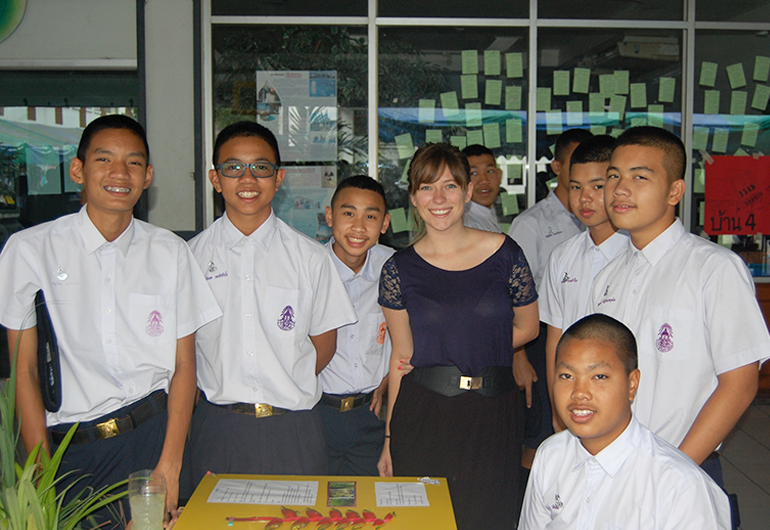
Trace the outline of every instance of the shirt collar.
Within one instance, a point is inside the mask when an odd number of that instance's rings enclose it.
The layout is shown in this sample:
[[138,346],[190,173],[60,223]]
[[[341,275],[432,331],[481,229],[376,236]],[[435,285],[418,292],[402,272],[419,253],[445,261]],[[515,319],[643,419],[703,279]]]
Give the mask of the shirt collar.
[[[79,211],[76,218],[76,226],[83,240],[86,252],[90,254],[101,248],[104,244],[109,243],[93,223],[87,213],[87,203]],[[134,235],[134,218],[132,217],[128,226],[113,242],[125,256],[127,253]]]
[[247,236],[242,233],[229,219],[226,211],[222,217],[223,221],[222,238],[223,242],[228,249],[242,243],[251,243],[256,245],[266,252],[267,252],[278,227],[277,218],[271,207],[271,212],[269,216],[254,232]]
[[596,455],[591,455],[583,446],[578,438],[572,435],[574,439],[575,457],[576,463],[572,470],[575,471],[593,458],[604,470],[609,476],[614,477],[634,450],[640,445],[642,438],[642,429],[636,418],[632,416],[630,423],[624,431],[611,443]]
[[632,244],[631,247],[636,252],[641,252],[641,253],[653,267],[673,248],[686,233],[683,225],[678,217],[670,226],[644,247],[641,251],[637,249]]
[[379,271],[374,271],[371,256],[371,247],[367,252],[366,259],[364,264],[358,273],[354,273],[346,264],[341,261],[334,251],[332,247],[335,240],[333,236],[325,245],[328,248],[335,266],[343,282],[346,282],[358,276],[359,276],[368,281],[379,281]]
[[[626,248],[628,238],[624,236],[626,231],[617,231],[598,246],[599,249],[608,261],[612,261],[622,250]],[[589,238],[590,240],[590,233]]]
[[471,200],[467,204],[467,208],[473,212],[473,214],[490,218],[494,218],[496,221],[496,216],[493,210],[493,208],[484,206],[475,202]]

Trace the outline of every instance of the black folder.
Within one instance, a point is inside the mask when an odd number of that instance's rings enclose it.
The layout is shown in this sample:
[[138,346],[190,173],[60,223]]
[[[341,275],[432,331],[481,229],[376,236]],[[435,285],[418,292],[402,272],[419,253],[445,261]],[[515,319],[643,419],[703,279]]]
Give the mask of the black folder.
[[60,409],[62,397],[60,362],[56,337],[46,303],[43,291],[38,290],[35,297],[35,305],[37,321],[38,349],[37,347],[38,370],[42,397],[45,408],[51,412],[56,412]]

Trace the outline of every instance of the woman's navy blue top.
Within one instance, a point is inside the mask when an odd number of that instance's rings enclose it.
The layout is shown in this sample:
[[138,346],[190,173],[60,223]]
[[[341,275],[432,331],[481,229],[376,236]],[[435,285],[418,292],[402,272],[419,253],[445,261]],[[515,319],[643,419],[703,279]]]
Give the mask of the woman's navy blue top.
[[513,327],[514,307],[529,305],[537,299],[534,280],[522,249],[508,236],[499,249],[482,263],[470,269],[459,271],[448,271],[431,265],[418,255],[412,246],[395,253],[382,268],[379,289],[379,304],[390,309],[407,310],[414,343],[414,352],[410,363],[415,367],[425,367],[455,365],[466,375],[475,375],[487,366],[512,366],[513,350]]

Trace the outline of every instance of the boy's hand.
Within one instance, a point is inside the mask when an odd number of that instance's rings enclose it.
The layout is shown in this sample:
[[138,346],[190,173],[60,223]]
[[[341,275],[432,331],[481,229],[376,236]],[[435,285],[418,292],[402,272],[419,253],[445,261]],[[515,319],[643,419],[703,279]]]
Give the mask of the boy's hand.
[[529,362],[525,352],[523,348],[520,348],[515,351],[513,358],[513,374],[518,387],[525,390],[527,408],[531,408],[532,402],[532,386],[534,382],[538,380],[535,370]]
[[379,419],[384,421],[384,418],[381,417],[382,407],[384,403],[384,396],[386,395],[388,384],[388,374],[386,374],[379,386],[374,390],[371,404],[370,405],[370,411],[372,411],[376,414]]

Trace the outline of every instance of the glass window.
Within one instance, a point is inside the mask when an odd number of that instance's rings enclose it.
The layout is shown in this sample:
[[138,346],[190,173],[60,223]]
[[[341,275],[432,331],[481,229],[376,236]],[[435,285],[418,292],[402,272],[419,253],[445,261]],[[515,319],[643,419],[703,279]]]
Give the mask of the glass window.
[[560,0],[538,0],[538,18],[575,19],[653,20],[683,20],[683,0],[586,0],[579,2]]
[[770,2],[767,0],[736,0],[728,2],[721,0],[698,0],[696,4],[696,19],[704,21],[756,22],[770,22]]
[[770,67],[770,41],[763,35],[753,32],[701,31],[696,34],[693,151],[692,155],[693,175],[691,231],[708,237],[739,253],[746,261],[755,276],[770,276],[767,255],[768,246],[766,234],[770,233],[770,218],[764,215],[770,183],[767,179],[770,171],[765,165],[765,154],[770,153],[770,120],[767,116],[770,93],[768,74]]
[[212,0],[212,15],[273,16],[367,16],[367,0],[337,0],[331,1],[321,0]]
[[381,28],[379,42],[379,178],[385,188],[392,221],[386,243],[399,248],[408,244],[412,217],[407,193],[406,170],[415,149],[429,142],[450,142],[461,148],[473,144],[482,144],[493,150],[503,173],[503,189],[517,198],[503,200],[502,193],[497,206],[510,222],[511,216],[526,205],[526,174],[523,169],[526,162],[527,29],[491,28],[420,27],[420,28]]
[[[212,31],[214,66],[213,75],[215,134],[229,124],[243,120],[254,120],[272,130],[277,137],[286,178],[272,203],[277,216],[307,235],[320,241],[327,240],[332,235],[322,215],[339,180],[357,174],[368,174],[367,107],[368,88],[366,28],[331,26],[215,26]],[[216,216],[222,215],[223,206],[220,202],[215,209]]]
[[529,7],[528,2],[505,0],[481,0],[474,2],[448,2],[440,0],[424,0],[417,2],[406,0],[378,0],[379,16],[408,17],[451,17],[474,18],[529,18]]

